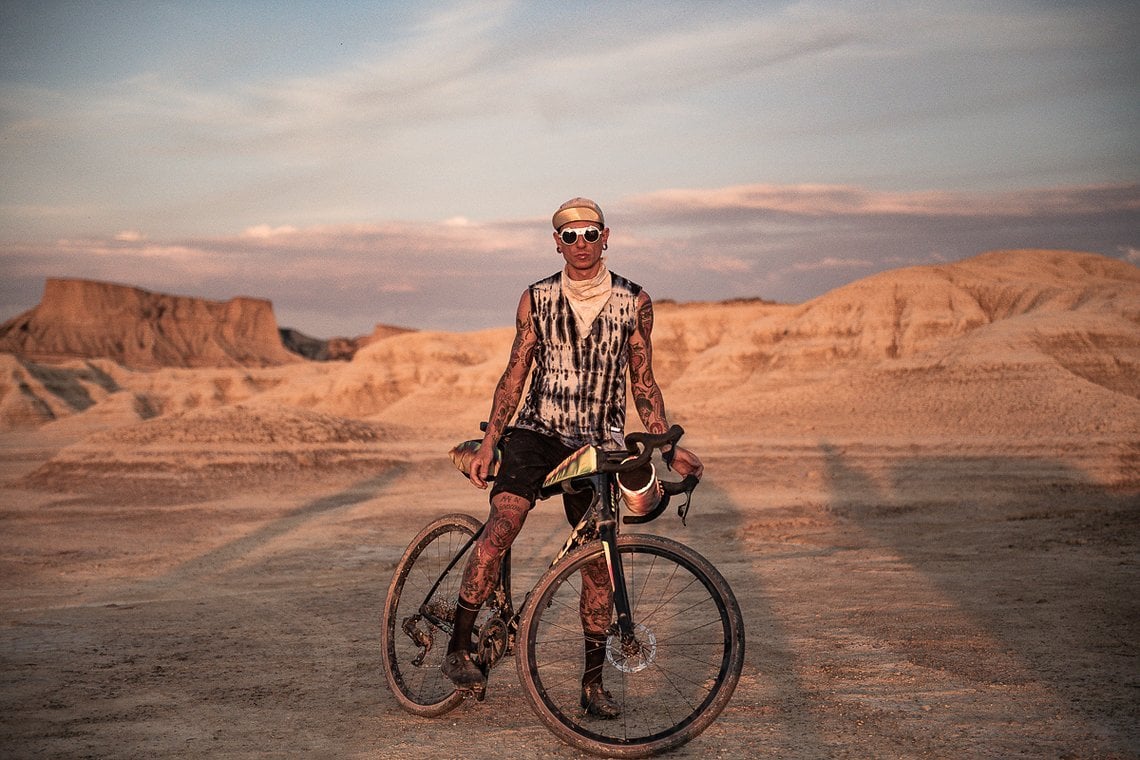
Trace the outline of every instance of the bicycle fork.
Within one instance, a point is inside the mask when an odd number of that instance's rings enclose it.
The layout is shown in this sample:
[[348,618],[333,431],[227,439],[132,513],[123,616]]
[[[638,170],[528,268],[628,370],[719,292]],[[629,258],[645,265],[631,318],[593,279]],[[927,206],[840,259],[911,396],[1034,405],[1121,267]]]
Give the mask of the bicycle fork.
[[617,532],[614,525],[601,525],[601,540],[610,578],[614,615],[614,620],[607,631],[606,660],[615,668],[625,674],[637,673],[651,666],[656,660],[658,652],[655,632],[645,624],[634,620],[632,604],[626,584],[626,568],[617,546]]
[[616,668],[626,673],[637,672],[649,666],[656,657],[656,641],[653,632],[634,620],[632,604],[626,581],[627,570],[618,547],[618,534],[616,501],[619,497],[615,480],[607,477],[600,485],[599,492],[603,494],[604,508],[598,522],[598,538],[602,544],[612,596],[614,619],[608,630],[607,660]]
[[606,562],[616,620],[611,628],[616,626],[615,632],[620,634],[623,640],[633,635],[634,627],[630,602],[626,586],[621,557],[617,547],[617,538],[616,519],[599,521],[599,535]]

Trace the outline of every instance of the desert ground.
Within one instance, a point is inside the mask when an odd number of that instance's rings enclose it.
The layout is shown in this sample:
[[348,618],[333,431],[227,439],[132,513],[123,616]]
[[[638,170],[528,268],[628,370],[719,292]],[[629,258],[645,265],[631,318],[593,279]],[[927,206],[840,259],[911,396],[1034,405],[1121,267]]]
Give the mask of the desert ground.
[[[669,757],[890,758],[1138,758],[1140,742],[1140,270],[1084,254],[1019,253],[969,261],[947,273],[903,270],[794,307],[755,302],[659,306],[655,345],[667,404],[707,467],[686,527],[670,512],[640,530],[680,539],[711,559],[731,583],[744,614],[748,647],[744,673],[731,703],[712,727]],[[405,333],[367,345],[349,362],[249,367],[132,369],[105,358],[45,362],[4,354],[0,441],[0,748],[6,757],[440,757],[578,758],[545,730],[526,705],[510,659],[491,672],[488,698],[433,720],[405,715],[388,691],[381,668],[378,617],[394,565],[422,524],[449,511],[485,516],[486,497],[463,480],[445,455],[452,443],[475,436],[512,336],[508,329],[469,334]],[[514,551],[516,595],[530,586],[565,536],[560,505],[546,501],[535,508]]]

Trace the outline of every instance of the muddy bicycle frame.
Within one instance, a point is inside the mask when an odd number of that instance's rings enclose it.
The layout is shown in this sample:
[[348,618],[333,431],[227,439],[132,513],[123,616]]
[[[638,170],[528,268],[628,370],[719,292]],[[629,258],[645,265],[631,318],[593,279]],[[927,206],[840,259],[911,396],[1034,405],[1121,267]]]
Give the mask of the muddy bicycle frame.
[[[620,491],[617,478],[619,474],[634,471],[648,464],[654,451],[668,445],[675,446],[684,431],[678,424],[663,434],[631,433],[626,436],[627,450],[612,452],[589,446],[582,448],[551,473],[540,492],[540,498],[548,498],[562,492],[576,493],[589,488],[594,494],[591,504],[571,531],[561,549],[550,563],[551,568],[574,549],[595,539],[601,542],[607,566],[616,620],[611,626],[610,634],[619,636],[623,650],[637,649],[635,625],[627,592],[622,562],[617,546]],[[518,631],[519,615],[514,608],[511,587],[510,548],[502,558],[499,581],[492,592],[493,606],[497,611],[483,627],[497,619],[506,624],[506,639],[495,642],[484,629],[479,632],[479,653],[485,674],[512,647]],[[678,513],[684,525],[698,479],[691,475],[678,482],[661,481],[663,494],[658,504],[645,515],[625,515],[622,520],[628,524],[642,524],[657,518],[668,508],[672,496],[685,494],[684,502],[678,506]],[[453,621],[443,616],[429,604],[439,587],[483,532],[485,523],[466,543],[443,570],[419,607],[419,614],[437,628],[449,633],[453,630]],[[410,635],[415,623],[414,617],[403,621],[404,632]],[[575,466],[586,471],[575,475]],[[426,656],[429,642],[421,654]]]

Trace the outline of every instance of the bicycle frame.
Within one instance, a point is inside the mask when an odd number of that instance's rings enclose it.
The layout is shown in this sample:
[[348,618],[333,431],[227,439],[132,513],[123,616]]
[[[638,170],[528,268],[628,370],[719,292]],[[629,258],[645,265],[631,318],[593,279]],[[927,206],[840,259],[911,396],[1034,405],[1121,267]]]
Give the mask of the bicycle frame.
[[[606,563],[615,618],[609,633],[619,635],[623,644],[629,644],[634,638],[636,625],[627,593],[622,560],[617,548],[620,495],[617,478],[618,472],[646,463],[652,451],[663,442],[674,443],[684,433],[677,425],[668,433],[660,436],[630,435],[631,448],[628,453],[600,452],[605,463],[594,472],[583,474],[544,488],[542,493],[544,498],[568,491],[577,493],[588,487],[594,495],[589,507],[570,532],[561,549],[550,563],[551,568],[576,548],[594,540],[601,542]],[[492,592],[493,606],[499,611],[496,617],[506,625],[507,640],[499,656],[512,650],[519,623],[519,613],[525,603],[515,610],[510,579],[510,552],[508,548],[500,565],[500,579]],[[454,631],[452,622],[441,617],[429,604],[441,584],[480,537],[485,526],[481,526],[444,569],[419,606],[419,613],[436,627],[448,633]],[[639,517],[625,516],[627,522],[648,522],[661,514],[669,502],[669,495],[692,492],[698,480],[690,476],[680,483],[669,484],[659,505],[650,514]],[[643,446],[636,462],[625,461],[638,442]],[[677,509],[683,523],[689,507],[689,498]],[[485,664],[485,670],[494,665],[493,661]]]
[[[625,637],[633,633],[630,605],[626,594],[621,559],[616,549],[618,532],[619,494],[615,473],[599,472],[572,481],[571,487],[588,487],[595,493],[591,504],[576,525],[572,527],[566,541],[548,566],[552,567],[576,548],[596,539],[602,542],[617,620],[618,631]],[[500,578],[493,591],[494,602],[508,626],[511,640],[517,631],[518,613],[514,607],[511,583],[510,552],[508,548],[500,567]],[[453,623],[440,617],[428,604],[444,580],[466,556],[483,531],[482,526],[465,544],[444,569],[419,606],[419,613],[435,626],[450,633]]]

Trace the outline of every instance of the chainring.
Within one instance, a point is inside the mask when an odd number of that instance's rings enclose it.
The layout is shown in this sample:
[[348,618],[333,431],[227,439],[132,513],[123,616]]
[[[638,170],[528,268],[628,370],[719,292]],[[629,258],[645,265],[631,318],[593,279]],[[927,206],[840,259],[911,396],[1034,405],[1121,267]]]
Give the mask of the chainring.
[[492,666],[506,653],[508,642],[508,627],[501,618],[496,616],[490,618],[481,626],[478,639],[478,646],[476,652],[479,663],[485,672],[489,671]]

